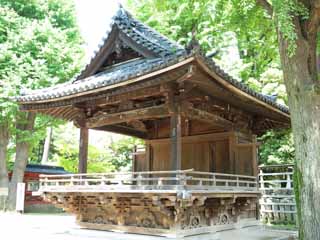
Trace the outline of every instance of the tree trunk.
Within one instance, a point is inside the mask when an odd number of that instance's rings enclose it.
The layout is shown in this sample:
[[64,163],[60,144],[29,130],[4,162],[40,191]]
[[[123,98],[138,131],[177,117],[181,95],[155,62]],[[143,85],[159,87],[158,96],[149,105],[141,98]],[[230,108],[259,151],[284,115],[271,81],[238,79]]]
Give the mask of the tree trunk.
[[310,34],[306,35],[306,32],[300,24],[301,22],[296,18],[294,22],[298,39],[296,40],[297,48],[294,56],[289,57],[287,42],[279,32],[278,32],[281,61],[284,74],[284,79],[287,90],[296,152],[296,176],[295,180],[296,196],[299,224],[299,231],[300,239],[320,239],[320,207],[320,149],[319,145],[320,141],[320,94],[318,88],[319,82],[317,76],[317,69],[315,57],[316,51],[316,36]]
[[[9,134],[8,125],[5,123],[1,124],[0,125],[0,188],[8,188],[9,181],[6,161],[7,155],[7,148],[9,141]],[[2,197],[0,194],[0,211],[5,210],[6,206],[6,204],[7,196],[3,195]]]
[[52,127],[48,127],[47,130],[46,138],[45,140],[43,152],[41,163],[42,164],[47,164],[48,162],[50,148],[52,133]]
[[30,142],[31,132],[33,130],[35,117],[35,113],[29,112],[27,113],[20,113],[21,115],[17,121],[18,122],[16,126],[17,130],[16,141],[16,154],[14,168],[12,177],[10,183],[8,202],[8,210],[13,211],[15,210],[16,205],[17,183],[23,182],[24,174],[28,159],[31,145]]

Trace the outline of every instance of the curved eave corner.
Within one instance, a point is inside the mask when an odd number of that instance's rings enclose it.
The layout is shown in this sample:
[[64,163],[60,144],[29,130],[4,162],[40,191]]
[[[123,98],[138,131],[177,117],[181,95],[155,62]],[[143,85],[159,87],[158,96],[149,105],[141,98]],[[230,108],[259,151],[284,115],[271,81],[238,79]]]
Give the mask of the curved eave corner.
[[213,60],[206,57],[200,53],[196,53],[195,58],[196,62],[213,78],[226,88],[238,95],[241,95],[259,104],[260,105],[280,114],[290,120],[290,112],[288,108],[271,100],[266,96],[253,90],[247,85],[240,82],[232,77],[228,74],[216,64]]

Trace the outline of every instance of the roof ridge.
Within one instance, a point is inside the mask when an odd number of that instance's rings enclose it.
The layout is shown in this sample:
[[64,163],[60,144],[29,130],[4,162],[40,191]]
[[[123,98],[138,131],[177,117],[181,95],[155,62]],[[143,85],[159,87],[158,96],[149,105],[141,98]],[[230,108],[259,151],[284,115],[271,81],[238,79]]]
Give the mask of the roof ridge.
[[[152,28],[146,24],[134,17],[133,16],[131,13],[124,8],[123,9],[125,12],[130,18],[130,20],[134,21],[139,24],[144,28],[148,30],[150,32],[157,35],[161,40],[165,40],[169,44],[175,47],[185,51],[186,50],[185,47],[182,46],[176,42],[172,40],[166,36],[162,34],[153,28]],[[162,46],[161,44],[157,43],[157,44]]]
[[[83,68],[81,72],[73,79],[73,82],[80,80],[86,71],[93,62],[96,57],[100,54],[104,46],[107,42],[110,36],[110,34],[115,26],[121,31],[138,44],[143,46],[156,55],[160,57],[164,57],[176,54],[181,55],[186,52],[186,49],[177,43],[171,40],[165,36],[133,17],[133,15],[128,11],[120,4],[115,13],[112,17],[109,26],[106,31],[100,42],[95,49],[92,54],[87,63]],[[152,37],[148,39],[148,35]],[[144,34],[143,31],[147,31]]]

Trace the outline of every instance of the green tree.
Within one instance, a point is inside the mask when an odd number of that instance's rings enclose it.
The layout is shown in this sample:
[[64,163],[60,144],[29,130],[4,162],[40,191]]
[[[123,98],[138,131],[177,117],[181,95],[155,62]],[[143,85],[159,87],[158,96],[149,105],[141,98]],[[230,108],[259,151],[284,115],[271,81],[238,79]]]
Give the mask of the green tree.
[[115,141],[113,141],[110,145],[108,149],[110,154],[110,160],[116,171],[123,170],[129,171],[132,167],[132,159],[133,161],[132,154],[133,156],[135,146],[142,145],[143,145],[143,141],[139,139],[125,136],[119,140]]
[[259,164],[269,165],[274,164],[293,164],[295,155],[294,153],[293,138],[291,131],[285,130],[283,131],[270,131],[263,135],[259,140],[262,144],[259,149]]
[[[234,45],[238,48],[240,57],[244,64],[239,75],[244,82],[250,77],[259,78],[261,74],[269,68],[270,64],[279,63],[279,52],[277,46],[276,30],[272,21],[267,21],[263,9],[253,3],[247,5],[245,1],[239,1],[217,0],[218,1],[207,0],[128,0],[129,7],[134,11],[136,16],[144,22],[170,38],[183,45],[187,45],[191,40],[193,36],[198,40],[203,50],[208,54],[213,54],[216,60],[230,61],[230,55],[226,53],[227,46]],[[267,44],[268,48],[264,48]]]
[[[140,5],[137,1],[131,1],[136,5],[131,5],[142,19],[146,22],[150,21],[151,12],[158,16],[163,13],[169,18],[170,6],[173,6],[174,16],[181,16],[178,5],[191,5],[190,10],[197,5],[204,6],[211,3],[219,7],[217,11],[213,11],[208,7],[202,10],[205,17],[209,10],[213,16],[219,16],[221,24],[225,23],[228,28],[236,33],[240,52],[245,61],[257,61],[252,65],[263,66],[262,70],[268,68],[268,62],[275,62],[280,59],[291,115],[291,120],[295,147],[296,181],[299,227],[299,235],[301,239],[320,239],[320,214],[319,205],[320,197],[319,184],[320,180],[319,161],[320,150],[319,146],[320,138],[320,85],[318,76],[317,55],[318,39],[320,20],[320,0],[218,0],[214,1],[208,0],[180,0],[164,0],[160,1],[143,0]],[[253,73],[246,72],[247,76],[260,77],[260,70]],[[193,12],[189,11],[183,16],[188,20],[193,18]],[[168,26],[166,19],[162,18],[159,25]],[[192,24],[188,26],[189,30],[185,29],[187,33],[196,27]],[[210,22],[208,26],[215,28]],[[211,16],[209,20],[216,18]],[[255,48],[251,52],[251,46]],[[200,15],[196,12],[195,17]],[[271,55],[269,49],[273,50]],[[196,23],[200,26],[200,22]],[[161,31],[161,27],[157,28]]]
[[[79,133],[75,127],[70,126],[70,124],[63,124],[58,127],[54,128],[53,132],[53,136],[51,152],[50,161],[56,162],[66,170],[72,173],[78,173],[79,153]],[[114,171],[116,168],[111,160],[111,155],[107,149],[103,148],[99,148],[89,143],[88,150],[88,173],[100,173]]]
[[50,86],[71,79],[78,71],[83,54],[80,45],[82,43],[76,22],[73,2],[66,0],[32,0],[28,1],[20,0],[13,1],[9,0],[0,0],[0,76],[2,88],[0,88],[0,181],[0,187],[8,187],[6,160],[9,146],[15,146],[15,155],[14,168],[9,190],[9,196],[6,208],[11,211],[15,208],[16,190],[16,183],[22,181],[25,168],[32,148],[44,135],[46,127],[54,121],[50,117],[37,116],[33,113],[20,112],[17,105],[11,98],[23,93],[23,88],[29,88],[33,89]]

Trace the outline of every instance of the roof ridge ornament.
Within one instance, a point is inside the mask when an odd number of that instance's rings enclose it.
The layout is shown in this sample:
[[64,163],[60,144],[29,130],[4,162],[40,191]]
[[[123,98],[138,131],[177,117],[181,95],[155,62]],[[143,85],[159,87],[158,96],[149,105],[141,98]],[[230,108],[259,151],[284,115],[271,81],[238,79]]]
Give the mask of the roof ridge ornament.
[[191,35],[192,33],[191,39],[188,44],[187,43],[186,49],[188,53],[197,54],[202,54],[203,52],[203,51],[201,47],[199,40],[196,38],[197,32],[195,28],[194,27],[192,31]]

